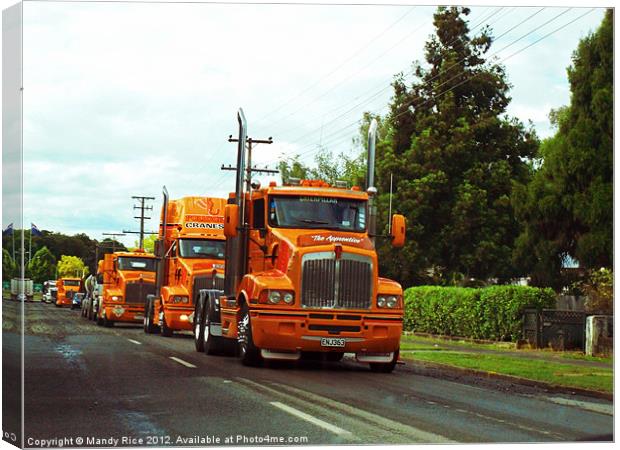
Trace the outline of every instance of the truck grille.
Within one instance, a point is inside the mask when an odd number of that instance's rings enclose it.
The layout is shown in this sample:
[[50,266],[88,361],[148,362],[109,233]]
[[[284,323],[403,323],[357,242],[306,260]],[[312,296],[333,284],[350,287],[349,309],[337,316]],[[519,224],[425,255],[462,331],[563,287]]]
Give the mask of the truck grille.
[[[341,259],[337,260],[333,257],[333,253],[305,254],[302,271],[302,284],[301,301],[303,307],[312,308],[343,309],[369,309],[371,304],[373,280],[372,264],[369,258],[350,254],[343,254]],[[320,256],[331,256],[326,258]]]
[[130,304],[143,305],[146,303],[146,299],[147,295],[154,295],[156,289],[154,283],[148,282],[133,282],[126,284],[125,303]]
[[213,282],[213,278],[210,274],[206,276],[199,276],[194,278],[194,283],[192,293],[192,303],[195,304],[199,294],[199,290],[204,289],[211,289],[224,290],[224,278],[221,276],[215,276],[215,283]]

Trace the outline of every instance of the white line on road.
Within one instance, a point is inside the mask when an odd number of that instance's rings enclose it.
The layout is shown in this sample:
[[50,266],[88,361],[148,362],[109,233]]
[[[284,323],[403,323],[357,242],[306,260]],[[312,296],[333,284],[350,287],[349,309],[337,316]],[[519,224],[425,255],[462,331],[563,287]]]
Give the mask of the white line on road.
[[192,368],[196,368],[196,366],[179,358],[172,356],[169,357],[169,358],[174,361],[187,367]]
[[128,341],[133,343],[137,345],[142,345],[142,343],[136,340],[131,339],[127,339]]
[[589,411],[607,415],[613,416],[613,404],[606,404],[583,401],[573,400],[563,398],[559,397],[547,397],[547,400],[557,404],[569,406],[574,406]]
[[333,433],[340,435],[344,435],[351,436],[352,433],[336,426],[323,421],[315,417],[298,410],[287,405],[279,402],[270,402],[270,404],[290,414],[307,421],[311,423],[327,430]]

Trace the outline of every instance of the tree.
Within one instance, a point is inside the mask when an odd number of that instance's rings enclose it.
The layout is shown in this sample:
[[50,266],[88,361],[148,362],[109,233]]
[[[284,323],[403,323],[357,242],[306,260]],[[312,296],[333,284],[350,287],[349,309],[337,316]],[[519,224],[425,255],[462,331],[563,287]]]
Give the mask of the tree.
[[[158,236],[158,235],[153,234],[149,234],[144,237],[143,244],[143,248],[146,252],[153,253],[154,251],[155,241],[157,240]],[[139,240],[136,240],[134,243],[135,246],[134,249],[138,249],[139,247]]]
[[32,259],[28,264],[27,269],[29,273],[29,277],[32,278],[35,283],[43,283],[43,282],[51,279],[55,279],[56,273],[56,259],[47,247],[43,247],[34,254]]
[[89,270],[84,263],[83,260],[76,256],[62,255],[60,260],[57,265],[58,269],[58,276],[62,278],[63,277],[77,277],[81,278],[88,274]]
[[303,163],[299,161],[299,156],[290,157],[284,159],[279,162],[278,167],[284,183],[288,183],[291,178],[310,179],[315,179],[322,180],[334,185],[336,181],[346,181],[349,187],[363,185],[366,172],[366,157],[365,153],[361,153],[356,157],[349,156],[343,152],[335,156],[331,151],[323,147],[316,154],[314,160],[314,167],[305,166]]
[[8,281],[15,277],[19,275],[18,271],[18,267],[17,263],[13,259],[10,254],[7,250],[3,248],[2,253],[2,278],[4,281]]
[[583,268],[597,270],[601,267],[612,267],[613,261],[613,11],[608,10],[598,30],[581,40],[573,56],[572,65],[567,69],[571,92],[571,105],[550,112],[550,120],[557,130],[554,136],[545,140],[540,147],[531,182],[517,185],[513,203],[524,227],[515,254],[515,261],[525,267],[530,266],[534,283],[551,285],[557,289],[568,283],[561,276],[562,263],[569,257],[576,259]]
[[515,119],[506,116],[509,87],[504,68],[485,59],[493,40],[489,29],[485,27],[479,35],[470,37],[466,18],[470,11],[462,7],[439,7],[434,16],[435,33],[425,45],[426,65],[414,63],[415,81],[408,87],[402,74],[394,77],[394,93],[377,148],[377,186],[379,190],[380,226],[386,231],[390,181],[391,174],[394,181],[393,205],[396,211],[406,215],[408,226],[408,241],[404,249],[392,251],[387,244],[380,246],[382,264],[389,275],[408,285],[432,282],[451,284],[461,280],[498,278],[505,279],[515,275],[511,262],[512,251],[519,228],[510,201],[513,179],[526,183],[530,171],[524,160],[534,155],[538,142],[534,132]]

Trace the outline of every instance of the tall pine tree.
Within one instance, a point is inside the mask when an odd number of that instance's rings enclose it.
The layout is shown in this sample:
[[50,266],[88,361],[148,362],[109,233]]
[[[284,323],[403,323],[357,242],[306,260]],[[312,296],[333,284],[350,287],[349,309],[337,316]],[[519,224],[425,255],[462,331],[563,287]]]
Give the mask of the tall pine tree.
[[382,134],[385,138],[377,147],[377,166],[380,208],[385,224],[391,173],[394,180],[394,208],[408,218],[408,242],[403,250],[394,253],[386,246],[382,247],[386,272],[408,285],[426,282],[453,283],[471,279],[506,278],[514,275],[511,259],[514,242],[519,230],[510,201],[513,179],[525,183],[530,173],[524,159],[534,156],[538,143],[535,134],[516,120],[506,116],[509,86],[503,66],[485,59],[494,39],[486,27],[478,36],[470,36],[466,18],[470,11],[462,7],[439,7],[434,17],[436,32],[425,45],[426,65],[414,64],[416,79],[409,87],[401,74],[394,81],[394,95]]

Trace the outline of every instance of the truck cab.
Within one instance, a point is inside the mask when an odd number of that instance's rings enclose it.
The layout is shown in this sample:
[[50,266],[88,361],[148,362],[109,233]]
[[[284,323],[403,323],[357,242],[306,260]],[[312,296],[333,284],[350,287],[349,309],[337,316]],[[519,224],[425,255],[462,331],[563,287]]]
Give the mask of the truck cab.
[[81,284],[81,278],[73,277],[65,277],[58,279],[56,283],[57,293],[55,304],[57,307],[66,306],[66,305],[71,306],[73,302],[73,297],[76,293],[80,292]]
[[105,254],[103,262],[103,287],[96,313],[97,324],[109,327],[118,322],[140,323],[143,319],[146,296],[153,293],[155,289],[155,277],[156,263],[154,255],[139,249],[131,252],[117,252]]
[[226,199],[192,196],[169,201],[166,189],[164,192],[159,238],[156,242],[156,254],[158,258],[157,286],[156,293],[147,300],[146,313],[144,319],[144,329],[146,333],[160,332],[162,336],[168,337],[177,331],[191,331],[193,327],[193,318],[194,304],[201,289],[223,289],[225,245],[225,237],[223,233],[223,215]]

